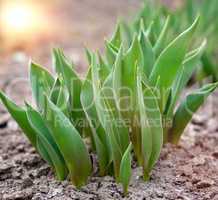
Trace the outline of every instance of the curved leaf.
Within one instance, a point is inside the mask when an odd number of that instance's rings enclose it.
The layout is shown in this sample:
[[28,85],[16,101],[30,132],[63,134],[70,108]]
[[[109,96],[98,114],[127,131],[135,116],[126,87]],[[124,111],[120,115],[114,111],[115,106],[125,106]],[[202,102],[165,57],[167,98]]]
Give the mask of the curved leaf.
[[99,161],[100,169],[100,173],[101,175],[105,173],[110,162],[110,152],[107,135],[106,134],[101,124],[98,124],[99,121],[96,109],[95,104],[91,79],[91,70],[89,69],[86,79],[82,87],[81,96],[81,101],[85,114],[90,126],[92,131],[92,135],[97,153]]
[[51,74],[44,68],[43,69],[40,65],[33,63],[31,63],[30,66],[30,79],[33,96],[36,102],[37,107],[39,108],[40,112],[43,112],[44,110],[45,105],[44,100],[44,94],[49,94],[53,86],[55,81]]
[[148,77],[149,77],[155,62],[155,55],[151,44],[149,40],[145,34],[144,31],[141,31],[140,38],[140,42],[143,54],[144,60],[144,71],[148,79]]
[[[147,176],[159,158],[163,143],[163,131],[162,116],[158,105],[158,101],[157,98],[154,93],[150,87],[144,84],[143,85],[144,102],[146,110],[146,115],[149,123],[148,123],[152,137],[152,150],[149,161],[148,162],[147,168],[144,171],[144,177],[145,179],[149,178]],[[146,176],[146,172],[148,173]]]
[[[70,95],[71,116],[76,125],[77,121],[82,119],[84,114],[82,110],[82,106],[80,100],[80,95],[81,91],[82,83],[76,72],[73,69],[71,65],[65,57],[63,53],[60,49],[54,49],[53,52],[54,66],[57,73],[63,77],[63,80],[67,87]],[[80,127],[76,127],[80,129],[82,128]]]
[[155,44],[153,50],[154,48],[155,55],[159,55],[160,53],[163,49],[162,50],[164,43],[165,45],[166,35],[167,37],[167,32],[169,28],[170,22],[169,24],[170,20],[170,17],[168,16],[166,20],[163,28]]
[[[141,149],[142,163],[143,168],[145,171],[147,167],[149,162],[152,151],[152,135],[151,130],[149,124],[149,120],[146,113],[146,109],[144,99],[143,93],[141,76],[138,69],[137,80],[137,92],[138,106],[140,123],[141,135],[140,140],[141,138],[141,144],[139,144]],[[145,98],[147,98],[146,96]]]
[[22,108],[18,106],[9,99],[5,94],[0,91],[0,98],[2,102],[5,106],[13,118],[18,124],[33,146],[36,148],[37,142],[37,135],[36,133],[31,126],[28,121],[25,109]]
[[200,18],[197,18],[190,28],[189,28],[181,34],[164,49],[157,60],[153,69],[150,75],[149,79],[151,86],[155,85],[158,78],[159,76],[160,78],[160,85],[159,83],[160,89],[159,87],[161,94],[162,92],[162,97],[160,107],[161,105],[161,111],[163,112],[164,107],[166,103],[168,96],[166,92],[171,86],[177,75],[182,66],[182,63],[184,58],[190,41],[197,26],[199,19]]
[[117,52],[117,48],[112,45],[114,44],[109,43],[111,42],[105,41],[105,49],[107,61],[107,64],[112,67],[115,61]]
[[120,164],[122,157],[122,150],[118,140],[119,136],[119,131],[117,125],[116,119],[114,117],[109,104],[106,100],[105,102],[105,97],[102,95],[104,94],[100,89],[100,84],[98,71],[96,67],[96,59],[94,55],[93,54],[91,70],[92,80],[93,92],[97,114],[101,124],[107,132],[106,132],[108,136],[110,145],[112,160],[113,158],[114,170],[115,177],[117,180],[119,176],[119,172]]
[[185,100],[181,103],[176,112],[173,121],[173,126],[170,133],[169,137],[169,141],[173,143],[178,143],[180,137],[188,123],[191,119],[193,115],[204,102],[205,98],[206,98],[217,88],[218,84],[218,83],[215,83],[211,84],[207,84],[197,91],[187,96]]
[[174,109],[177,101],[182,91],[187,84],[193,74],[194,71],[197,67],[206,45],[206,41],[203,41],[200,47],[196,49],[196,51],[186,59],[183,63],[183,67],[178,74],[175,83],[173,84],[172,93],[172,98],[170,106],[167,111],[168,116],[171,117],[173,114]]
[[116,27],[115,31],[112,37],[110,43],[111,41],[111,45],[112,43],[115,47],[119,48],[122,42],[121,30],[121,26],[119,22]]
[[53,137],[61,152],[63,156],[67,166],[70,174],[70,178],[73,184],[78,187],[81,187],[86,181],[91,172],[92,166],[91,167],[91,162],[87,149],[81,137],[78,132],[74,127],[66,116],[48,99],[46,99],[47,107],[50,112],[51,116],[49,119],[46,119],[49,124],[49,127],[51,131]]
[[50,159],[57,175],[58,179],[63,180],[64,180],[65,177],[66,179],[67,173],[68,175],[66,165],[62,155],[49,130],[47,126],[46,127],[46,123],[39,113],[30,106],[31,105],[26,104],[27,108],[27,112],[26,110],[28,120],[31,125],[37,134],[38,142],[40,142],[39,148],[40,150],[41,146],[43,147],[45,152],[48,154],[49,158]]
[[128,186],[130,181],[131,175],[131,170],[132,172],[131,165],[131,154],[132,144],[130,143],[125,152],[122,158],[120,166],[120,171],[119,180],[122,184],[123,185],[123,189],[124,195],[126,195],[128,191]]

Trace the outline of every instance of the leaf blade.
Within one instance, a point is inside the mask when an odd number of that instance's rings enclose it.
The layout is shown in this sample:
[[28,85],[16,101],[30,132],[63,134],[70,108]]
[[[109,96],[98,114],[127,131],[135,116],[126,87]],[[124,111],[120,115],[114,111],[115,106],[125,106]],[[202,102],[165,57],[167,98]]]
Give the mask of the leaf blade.
[[170,133],[170,137],[169,138],[170,142],[177,144],[182,133],[187,125],[187,124],[191,119],[193,115],[203,103],[205,99],[206,98],[217,88],[218,84],[218,83],[211,83],[213,84],[208,84],[203,87],[197,91],[187,96],[185,100],[181,103],[176,112],[173,121],[173,126]]
[[59,108],[54,105],[50,100],[46,98],[46,100],[47,106],[50,112],[50,117],[46,119],[50,126],[51,131],[52,135],[60,150],[63,156],[69,171],[71,180],[73,184],[77,187],[81,187],[86,181],[91,172],[92,167],[91,166],[91,161],[86,147],[79,133],[78,132],[66,116],[61,112]]
[[7,97],[4,93],[0,91],[0,98],[7,109],[9,113],[10,113],[13,118],[18,124],[25,134],[33,146],[36,148],[37,141],[37,137],[35,132],[32,128],[28,121],[25,110],[22,108],[18,106]]
[[61,153],[50,132],[50,131],[46,125],[45,121],[43,119],[39,113],[30,106],[31,105],[26,104],[27,109],[26,114],[27,112],[27,117],[29,122],[37,134],[37,135],[40,140],[41,144],[45,149],[49,156],[52,162],[52,165],[55,169],[56,174],[58,178],[58,179],[63,180],[65,179],[67,175],[67,171],[66,167],[65,162]]
[[123,189],[124,195],[126,195],[128,191],[128,186],[130,181],[131,175],[131,170],[132,172],[131,165],[131,154],[132,144],[130,143],[125,152],[122,158],[120,166],[119,180],[122,184],[123,185]]

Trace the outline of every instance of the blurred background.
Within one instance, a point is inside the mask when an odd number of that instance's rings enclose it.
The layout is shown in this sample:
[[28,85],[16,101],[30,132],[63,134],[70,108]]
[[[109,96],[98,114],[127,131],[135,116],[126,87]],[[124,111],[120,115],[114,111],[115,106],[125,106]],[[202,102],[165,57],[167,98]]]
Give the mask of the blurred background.
[[72,58],[77,65],[78,71],[83,72],[85,67],[84,58],[84,47],[88,47],[92,49],[102,49],[104,38],[108,37],[113,30],[116,22],[119,17],[128,18],[134,15],[134,11],[136,11],[140,4],[140,1],[134,0],[101,0],[43,0],[0,0],[0,80],[2,80],[5,74],[27,75],[25,73],[28,68],[28,61],[30,57],[41,64],[45,65],[49,67],[51,65],[50,60],[51,47],[62,47],[70,58]]

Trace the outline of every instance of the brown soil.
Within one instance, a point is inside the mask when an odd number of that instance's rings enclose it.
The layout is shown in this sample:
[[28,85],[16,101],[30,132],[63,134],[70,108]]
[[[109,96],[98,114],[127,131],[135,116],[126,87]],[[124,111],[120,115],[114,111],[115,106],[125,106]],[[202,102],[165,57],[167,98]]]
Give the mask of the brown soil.
[[209,102],[194,118],[188,128],[179,146],[177,147],[168,144],[163,149],[160,159],[152,173],[150,182],[143,182],[139,168],[134,168],[128,196],[124,198],[122,195],[122,189],[120,185],[117,185],[112,177],[99,177],[95,174],[81,190],[75,189],[68,181],[60,182],[56,181],[53,174],[47,164],[41,159],[22,134],[17,128],[16,124],[13,120],[9,119],[6,113],[1,113],[0,136],[0,199],[8,200],[23,199],[35,199],[39,200],[43,199],[100,199],[158,199],[190,199],[194,200],[207,199],[218,199],[218,131],[217,116],[210,112],[209,113],[211,102],[215,98],[211,98]]
[[[0,199],[7,200],[26,200],[30,199],[39,200],[54,199],[52,200],[88,199],[92,200],[129,199],[152,199],[156,200],[161,199],[173,199],[195,200],[218,199],[218,109],[218,103],[216,102],[217,94],[214,94],[194,118],[184,134],[179,146],[167,145],[163,148],[160,159],[152,173],[151,180],[145,183],[142,179],[139,168],[134,169],[128,196],[122,197],[122,186],[115,184],[113,177],[99,177],[95,174],[81,190],[75,189],[68,181],[60,182],[56,181],[52,172],[46,163],[40,158],[2,106],[0,104]],[[68,23],[73,25],[73,31],[78,33],[71,42],[68,30],[64,41],[57,39],[56,43],[60,43],[64,48],[69,56],[76,58],[78,67],[78,71],[83,72],[85,67],[84,59],[82,56],[82,43],[88,43],[91,48],[101,48],[103,39],[113,29],[117,16],[121,15],[125,16],[129,11],[133,12],[138,5],[132,1],[123,0],[117,1],[80,0],[80,1],[73,0],[64,5],[67,11],[65,14],[73,18]],[[13,99],[20,103],[26,98],[30,98],[30,91],[28,86],[25,81],[14,82],[15,77],[27,77],[27,67],[28,60],[25,56],[32,56],[42,63],[49,66],[50,62],[48,56],[50,50],[41,44],[41,48],[36,49],[29,49],[20,53],[5,53],[0,56],[0,88],[7,91]],[[93,23],[89,23],[90,16],[93,20]],[[70,8],[74,9],[75,12],[71,12]],[[86,26],[81,26],[81,24],[86,24]]]

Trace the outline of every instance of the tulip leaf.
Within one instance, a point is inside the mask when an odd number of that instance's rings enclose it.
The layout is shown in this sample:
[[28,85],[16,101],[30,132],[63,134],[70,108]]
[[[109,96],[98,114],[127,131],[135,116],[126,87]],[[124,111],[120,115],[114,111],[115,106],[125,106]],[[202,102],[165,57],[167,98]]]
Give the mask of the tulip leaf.
[[7,97],[4,93],[0,91],[0,98],[3,104],[4,104],[8,111],[16,122],[17,122],[20,127],[31,143],[36,149],[37,141],[37,135],[36,133],[31,126],[28,121],[25,109],[22,109],[24,108],[18,106]]
[[57,104],[57,102],[60,91],[59,91],[61,86],[61,82],[59,78],[56,78],[56,79],[52,88],[49,95],[49,99],[55,104]]
[[142,78],[138,68],[137,77],[137,92],[138,106],[140,122],[141,134],[141,144],[140,149],[141,147],[142,160],[142,164],[145,171],[147,167],[149,162],[152,151],[152,135],[151,130],[149,124],[149,120],[146,113],[146,109],[144,100],[142,84]]
[[100,122],[104,128],[107,132],[109,139],[110,144],[111,146],[113,163],[114,165],[114,174],[117,181],[119,177],[119,174],[120,164],[122,157],[122,152],[121,147],[119,144],[118,136],[119,132],[117,125],[116,119],[114,117],[112,111],[111,113],[111,108],[107,101],[105,101],[105,97],[103,95],[104,93],[100,91],[100,84],[98,71],[96,67],[96,59],[94,55],[93,54],[92,61],[92,66],[91,68],[93,92],[95,100],[95,103],[96,109]]
[[[189,28],[181,34],[166,47],[162,52],[157,60],[151,73],[149,78],[151,86],[154,86],[159,76],[160,76],[160,92],[162,93],[161,106],[161,110],[163,113],[163,107],[166,103],[168,96],[167,92],[166,92],[170,87],[173,82],[176,78],[178,71],[181,69],[183,60],[185,56],[189,43],[197,26],[199,19],[200,18],[197,18],[190,28]],[[174,53],[177,52],[176,54]]]
[[170,22],[170,17],[168,16],[166,20],[165,24],[156,42],[154,46],[154,49],[155,55],[159,55],[163,49],[162,49],[164,45],[166,38],[167,32],[169,28]]
[[42,95],[50,93],[55,81],[51,74],[44,68],[37,64],[33,63],[31,63],[30,66],[30,79],[32,90],[33,96],[36,102],[37,107],[39,108],[40,112],[43,112],[44,110],[44,96]]
[[52,135],[62,154],[68,168],[70,178],[73,184],[78,187],[81,187],[86,181],[91,172],[92,167],[90,158],[88,154],[88,151],[80,135],[67,117],[62,113],[60,109],[56,106],[47,98],[46,99],[47,107],[51,114],[51,117],[46,119],[49,125]]
[[135,35],[131,46],[128,50],[124,56],[123,61],[123,66],[122,73],[123,71],[122,78],[123,86],[125,87],[129,87],[132,91],[135,87],[136,89],[135,79],[134,77],[136,62],[138,66],[142,68],[144,65],[144,61],[142,49],[139,41],[137,36]]
[[105,173],[109,164],[109,154],[108,139],[104,129],[103,128],[101,124],[96,124],[95,122],[99,121],[96,109],[95,104],[93,93],[93,90],[91,80],[91,70],[89,70],[85,81],[82,87],[81,96],[81,102],[87,119],[91,128],[94,141],[99,161],[100,169],[100,173],[101,175]]
[[144,71],[147,77],[149,77],[153,67],[155,60],[155,55],[151,44],[149,40],[145,34],[144,31],[141,31],[140,38],[140,42],[143,54],[144,60]]
[[[40,138],[40,137],[37,136],[37,145],[36,143],[38,153],[40,154],[44,161],[46,161],[53,169],[54,167],[54,165],[50,156],[47,150],[46,145]],[[64,178],[65,177],[61,178],[61,175],[60,177],[58,173],[57,175],[57,177],[59,180],[63,180]]]
[[119,181],[122,183],[123,187],[123,191],[124,195],[126,195],[128,191],[128,186],[130,181],[131,175],[131,170],[132,172],[131,165],[131,154],[132,144],[130,143],[125,152],[122,158],[120,166],[120,170]]
[[105,62],[99,52],[98,54],[99,68],[99,74],[101,82],[103,83],[109,74],[111,70]]
[[185,100],[181,103],[176,112],[173,121],[173,126],[170,133],[169,138],[170,142],[177,143],[178,143],[180,137],[188,123],[191,119],[193,115],[204,102],[205,99],[217,88],[218,84],[218,83],[211,83],[213,84],[208,84],[204,86],[200,89],[195,92],[188,95]]
[[110,43],[114,45],[113,46],[117,47],[119,49],[122,42],[121,30],[121,26],[120,23],[118,23],[115,31],[112,37],[110,42],[112,42]]
[[196,49],[198,50],[190,56],[183,62],[183,66],[177,76],[177,78],[173,86],[172,91],[172,100],[170,106],[167,110],[168,116],[172,116],[177,101],[182,91],[187,84],[191,77],[191,76],[196,68],[197,68],[199,61],[202,55],[205,48],[206,42],[207,41],[203,41],[200,47]]
[[39,113],[30,106],[31,105],[26,104],[27,110],[27,114],[28,120],[31,125],[37,134],[37,138],[40,143],[39,148],[42,146],[47,154],[52,163],[52,165],[54,168],[58,179],[63,180],[65,179],[67,174],[67,170],[65,162],[61,153],[48,128],[45,121]]
[[113,65],[115,61],[117,52],[117,48],[114,46],[113,45],[113,44],[108,41],[105,41],[105,47],[107,62],[109,63],[106,63],[110,66],[114,66]]
[[53,52],[54,65],[55,69],[58,74],[59,75],[63,77],[63,81],[65,82],[66,86],[68,89],[70,97],[71,117],[76,124],[77,120],[81,120],[83,116],[82,106],[80,100],[80,95],[81,91],[82,83],[76,72],[74,70],[71,65],[65,57],[63,53],[60,49],[54,49]]

